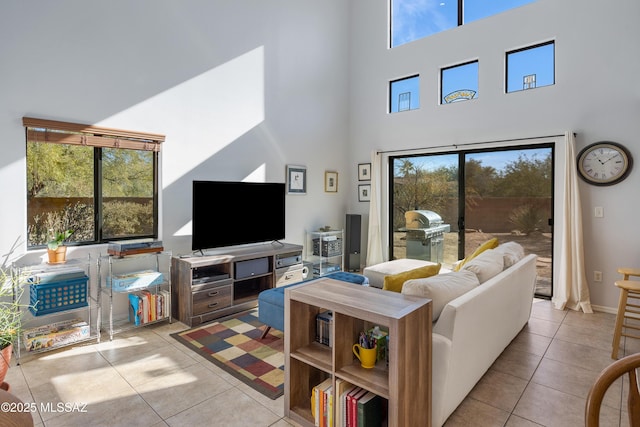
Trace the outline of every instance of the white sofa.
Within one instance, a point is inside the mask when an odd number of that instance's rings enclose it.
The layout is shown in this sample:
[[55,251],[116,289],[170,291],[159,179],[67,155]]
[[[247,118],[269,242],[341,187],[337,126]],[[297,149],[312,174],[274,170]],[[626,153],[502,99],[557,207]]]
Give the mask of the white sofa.
[[[530,316],[536,280],[536,255],[527,255],[489,279],[445,304],[437,320],[433,323],[432,372],[432,426],[441,426],[459,405],[502,352],[526,324]],[[410,293],[405,291],[408,281],[403,288],[403,293]]]

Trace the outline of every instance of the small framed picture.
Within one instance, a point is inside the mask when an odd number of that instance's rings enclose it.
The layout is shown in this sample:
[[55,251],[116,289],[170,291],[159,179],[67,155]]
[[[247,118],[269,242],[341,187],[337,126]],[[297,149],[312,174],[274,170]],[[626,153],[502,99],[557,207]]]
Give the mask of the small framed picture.
[[337,172],[333,172],[325,171],[325,184],[324,186],[325,192],[337,192],[338,190],[338,174]]
[[301,166],[287,165],[286,169],[287,193],[290,194],[306,194],[306,166]]
[[362,164],[358,164],[358,180],[361,181],[366,181],[371,180],[371,163],[360,163]]
[[369,202],[371,199],[371,185],[369,184],[358,185],[358,200],[361,202]]

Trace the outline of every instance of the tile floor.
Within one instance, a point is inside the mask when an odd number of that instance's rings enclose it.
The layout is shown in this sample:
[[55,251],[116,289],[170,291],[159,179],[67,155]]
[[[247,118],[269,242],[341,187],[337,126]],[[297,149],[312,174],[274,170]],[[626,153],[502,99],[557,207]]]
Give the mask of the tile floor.
[[[283,398],[270,400],[227,374],[171,338],[169,334],[187,328],[182,323],[156,325],[116,335],[115,340],[33,355],[23,355],[20,366],[12,366],[7,377],[12,392],[27,403],[36,402],[43,410],[33,414],[36,426],[150,426],[290,426],[283,416]],[[554,310],[548,301],[536,301],[528,324],[498,359],[446,423],[446,427],[467,426],[582,426],[585,400],[590,386],[600,370],[610,363],[610,345],[615,315],[603,313],[587,314]],[[627,426],[626,413],[621,408],[621,386],[617,383],[607,396],[602,418],[606,426]],[[628,339],[626,353],[640,351],[640,340]],[[67,404],[68,408],[58,408],[58,402]]]

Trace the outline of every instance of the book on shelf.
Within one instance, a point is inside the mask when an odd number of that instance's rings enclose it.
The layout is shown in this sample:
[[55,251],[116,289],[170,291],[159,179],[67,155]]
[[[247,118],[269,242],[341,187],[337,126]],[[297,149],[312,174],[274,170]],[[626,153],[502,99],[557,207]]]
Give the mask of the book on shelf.
[[350,408],[352,397],[360,391],[361,387],[355,386],[347,391],[342,404],[343,406],[343,425],[346,427],[350,427],[351,425],[350,412],[351,414]]
[[142,323],[146,323],[151,320],[150,304],[151,296],[150,292],[146,291],[141,291],[139,294],[143,302],[143,306]]
[[331,384],[323,393],[324,400],[323,413],[323,418],[322,427],[333,427],[332,410],[333,405],[332,403],[333,387]]
[[128,294],[129,302],[129,322],[130,322],[137,326],[141,324],[142,304],[140,297],[136,294]]
[[327,378],[319,384],[312,388],[312,413],[314,417],[315,427],[325,427],[321,424],[324,419],[323,413],[324,405],[324,393],[326,389],[332,385],[332,378]]
[[131,293],[128,295],[129,301],[129,322],[137,326],[169,317],[169,292],[163,290],[156,294],[146,290]]
[[367,393],[367,389],[358,388],[354,393],[347,396],[347,427],[357,427],[357,403],[359,399]]
[[334,427],[346,427],[346,423],[345,419],[346,415],[346,407],[345,402],[347,394],[356,387],[352,384],[342,379],[338,378],[336,380],[334,398],[334,405],[335,409],[334,416]]
[[383,403],[383,399],[378,395],[372,392],[368,392],[357,402],[357,416],[358,422],[357,427],[381,427],[383,419],[383,411],[382,407]]
[[320,343],[326,345],[330,347],[332,346],[332,331],[333,313],[330,311],[325,311],[316,315],[316,335],[315,340]]
[[161,319],[169,316],[169,306],[170,298],[169,291],[165,290],[161,290],[157,298],[157,319]]

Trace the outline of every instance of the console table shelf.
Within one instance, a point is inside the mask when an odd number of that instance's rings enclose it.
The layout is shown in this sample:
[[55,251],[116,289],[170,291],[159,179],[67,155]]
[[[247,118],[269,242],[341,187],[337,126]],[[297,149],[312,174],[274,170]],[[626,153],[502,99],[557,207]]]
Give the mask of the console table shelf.
[[[306,426],[315,425],[310,405],[310,397],[314,386],[331,377],[334,390],[338,378],[381,396],[388,401],[388,426],[416,425],[431,426],[431,329],[432,309],[431,300],[347,283],[331,279],[320,279],[285,289],[285,415],[294,421]],[[352,353],[352,345],[357,342],[360,331],[367,330],[376,325],[386,328],[389,332],[388,363],[379,360],[373,369],[363,369]],[[326,310],[333,311],[333,320],[330,326],[333,338],[333,347],[328,347],[315,342],[316,314]]]

